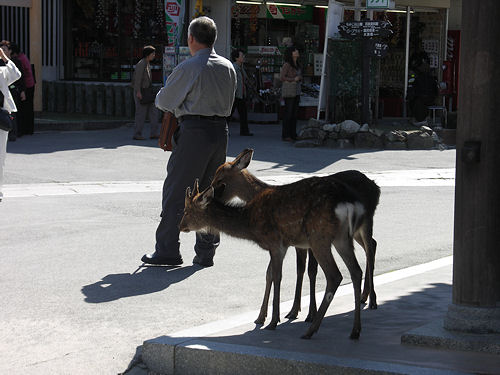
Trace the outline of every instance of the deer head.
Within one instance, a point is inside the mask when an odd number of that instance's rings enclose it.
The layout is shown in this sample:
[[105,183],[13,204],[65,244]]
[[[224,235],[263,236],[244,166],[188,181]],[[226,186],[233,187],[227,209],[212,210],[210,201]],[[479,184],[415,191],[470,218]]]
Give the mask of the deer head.
[[199,184],[198,179],[196,179],[192,193],[190,186],[186,190],[184,214],[181,220],[179,227],[182,232],[200,231],[209,227],[210,226],[205,213],[208,205],[214,197],[214,189],[211,185],[201,193],[199,191]]
[[252,159],[254,149],[244,149],[233,161],[224,163],[218,168],[211,184],[215,190],[215,197],[221,201],[226,202],[236,197],[239,197],[244,200],[247,201],[251,200],[255,194],[255,189],[253,186],[249,186],[250,183],[246,169]]

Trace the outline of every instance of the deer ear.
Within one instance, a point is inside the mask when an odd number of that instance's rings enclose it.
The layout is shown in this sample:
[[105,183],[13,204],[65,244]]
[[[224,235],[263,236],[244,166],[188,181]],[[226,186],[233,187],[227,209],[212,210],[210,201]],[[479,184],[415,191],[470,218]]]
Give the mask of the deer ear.
[[203,192],[202,192],[200,197],[198,201],[200,208],[205,209],[212,200],[214,197],[214,188],[211,186],[210,186]]
[[226,185],[227,184],[223,183],[214,188],[214,197],[219,199],[220,198],[221,198],[225,189]]
[[186,188],[185,202],[188,202],[191,198],[192,197],[191,192],[191,188],[189,187]]
[[234,166],[241,170],[247,168],[252,158],[254,150],[252,149],[245,149],[237,156],[233,163]]
[[200,194],[199,193],[199,179],[196,179],[194,183],[194,187],[193,189],[194,195]]

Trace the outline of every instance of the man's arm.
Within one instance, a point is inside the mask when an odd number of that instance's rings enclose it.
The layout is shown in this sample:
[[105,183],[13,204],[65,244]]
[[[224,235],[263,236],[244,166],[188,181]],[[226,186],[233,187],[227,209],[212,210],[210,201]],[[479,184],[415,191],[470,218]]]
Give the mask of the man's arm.
[[192,80],[190,80],[182,69],[177,68],[169,75],[165,84],[165,85],[158,93],[155,100],[155,106],[164,112],[168,111],[174,113],[174,110],[180,106],[184,101],[192,86]]

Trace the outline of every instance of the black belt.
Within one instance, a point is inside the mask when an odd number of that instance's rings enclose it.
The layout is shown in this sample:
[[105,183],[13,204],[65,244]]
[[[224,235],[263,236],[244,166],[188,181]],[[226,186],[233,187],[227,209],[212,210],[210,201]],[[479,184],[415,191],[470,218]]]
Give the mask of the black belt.
[[218,121],[222,121],[222,120],[226,121],[226,117],[220,116],[215,116],[217,115],[212,116],[194,115],[185,115],[178,118],[178,122],[180,123],[186,120],[205,120]]

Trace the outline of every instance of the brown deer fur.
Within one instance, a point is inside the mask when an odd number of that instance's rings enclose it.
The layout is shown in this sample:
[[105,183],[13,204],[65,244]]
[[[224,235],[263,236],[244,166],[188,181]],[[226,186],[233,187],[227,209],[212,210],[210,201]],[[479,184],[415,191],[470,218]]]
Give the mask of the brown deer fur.
[[[365,303],[370,295],[369,309],[377,309],[376,296],[373,283],[374,262],[377,242],[372,238],[373,226],[373,217],[380,198],[380,189],[374,182],[359,171],[348,170],[328,176],[346,184],[355,191],[366,209],[363,222],[354,236],[357,242],[364,248],[366,255],[366,273],[361,302]],[[227,203],[236,197],[246,202],[250,201],[257,194],[264,189],[274,187],[258,179],[246,169],[251,161],[253,153],[253,149],[244,149],[232,162],[227,162],[219,167],[211,185],[220,192],[215,198]],[[317,263],[311,251],[296,247],[297,261],[297,278],[294,301],[291,311],[285,317],[295,320],[300,310],[302,282],[305,270],[307,254],[309,254],[308,274],[310,281],[310,299],[309,310],[306,320],[311,322],[316,312],[315,286],[317,271]],[[267,311],[268,301],[271,285],[266,283],[266,290],[264,297],[262,311]],[[260,316],[256,322],[263,321],[265,317]]]
[[[271,261],[271,271],[268,267],[267,279],[272,281],[274,288],[272,320],[266,329],[275,329],[279,321],[280,288],[283,258],[289,245],[304,248],[310,248],[325,274],[327,283],[324,297],[311,325],[303,338],[310,338],[318,329],[329,305],[341,281],[342,277],[331,252],[332,243],[344,261],[350,273],[353,285],[355,298],[355,310],[353,327],[350,338],[358,339],[361,330],[360,311],[361,280],[362,272],[355,257],[352,236],[362,223],[365,209],[354,191],[344,184],[330,178],[312,177],[289,184],[264,189],[244,206],[236,207],[223,204],[214,199],[214,188],[210,186],[200,194],[197,181],[192,195],[189,187],[186,192],[184,215],[180,224],[180,230],[184,232],[206,230],[213,232],[223,232],[234,237],[251,240],[270,253]],[[260,316],[266,316],[261,308]]]

